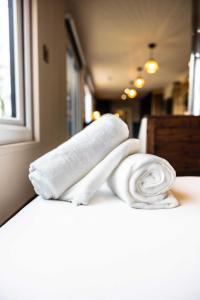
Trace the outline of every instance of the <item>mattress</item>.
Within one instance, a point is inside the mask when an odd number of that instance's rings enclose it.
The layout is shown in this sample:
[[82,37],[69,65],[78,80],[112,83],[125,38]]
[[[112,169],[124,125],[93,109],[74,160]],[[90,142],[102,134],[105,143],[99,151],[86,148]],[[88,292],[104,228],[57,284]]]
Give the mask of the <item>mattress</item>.
[[183,178],[179,177],[176,181],[173,191],[181,203],[180,207],[170,210],[139,210],[128,207],[111,193],[107,187],[103,187],[94,197],[90,205],[77,207],[65,202],[44,200],[38,197],[30,203],[0,229],[0,300],[141,300],[200,300],[200,178],[188,177]]

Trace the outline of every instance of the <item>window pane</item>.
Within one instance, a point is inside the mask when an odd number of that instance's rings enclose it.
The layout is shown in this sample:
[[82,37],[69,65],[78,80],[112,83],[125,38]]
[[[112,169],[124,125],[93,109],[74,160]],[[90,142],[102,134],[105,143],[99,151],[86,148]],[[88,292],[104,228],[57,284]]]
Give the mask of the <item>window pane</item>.
[[13,39],[12,16],[12,1],[6,0],[0,0],[0,118],[8,118],[15,117],[15,113],[14,88],[14,62],[13,60],[14,56]]
[[92,99],[92,95],[88,86],[86,85],[84,86],[84,90],[85,98],[84,96],[85,104],[85,123],[88,124],[92,121],[92,112],[93,106]]
[[71,136],[75,134],[79,131],[80,131],[82,125],[81,122],[81,118],[80,97],[80,69],[78,68],[75,56],[71,49],[68,49],[66,57],[67,77],[67,123],[69,135]]

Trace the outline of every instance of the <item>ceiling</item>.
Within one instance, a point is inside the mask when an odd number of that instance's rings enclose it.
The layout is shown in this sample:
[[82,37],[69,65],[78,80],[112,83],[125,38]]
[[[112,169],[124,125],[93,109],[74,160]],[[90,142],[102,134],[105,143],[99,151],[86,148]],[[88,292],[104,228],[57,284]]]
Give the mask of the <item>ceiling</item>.
[[96,93],[99,98],[119,99],[124,88],[128,86],[130,80],[134,79],[137,74],[136,68],[143,65],[148,58],[149,52],[147,45],[150,42],[156,42],[158,46],[155,50],[155,57],[158,61],[160,65],[160,69],[158,73],[154,75],[143,74],[147,84],[141,93],[140,91],[140,96],[153,89],[167,86],[187,71],[190,51],[191,31],[191,0],[81,0],[68,0],[68,10],[74,19],[88,66],[91,72],[95,87]]

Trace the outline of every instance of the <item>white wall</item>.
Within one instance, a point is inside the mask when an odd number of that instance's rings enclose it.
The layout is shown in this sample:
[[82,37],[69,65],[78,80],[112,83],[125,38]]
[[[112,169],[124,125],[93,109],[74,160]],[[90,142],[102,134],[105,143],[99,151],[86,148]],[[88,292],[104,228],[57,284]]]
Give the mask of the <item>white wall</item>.
[[[22,143],[15,145],[0,146],[0,224],[4,221],[30,198],[34,195],[33,189],[27,177],[29,163],[43,153],[56,146],[67,138],[65,114],[65,57],[66,39],[64,23],[65,9],[65,4],[63,0],[56,1],[52,0],[33,0],[33,44],[33,48],[34,60],[33,64],[34,74],[34,106],[35,132],[36,142]],[[45,43],[49,50],[50,61],[49,64],[44,63],[42,56],[42,45]]]

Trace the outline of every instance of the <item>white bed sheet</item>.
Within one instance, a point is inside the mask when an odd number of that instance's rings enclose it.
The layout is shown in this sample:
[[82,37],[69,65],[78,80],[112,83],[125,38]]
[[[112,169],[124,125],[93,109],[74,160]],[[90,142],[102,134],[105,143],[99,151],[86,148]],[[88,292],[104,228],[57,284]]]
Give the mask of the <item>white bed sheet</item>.
[[185,177],[177,179],[174,191],[177,197],[181,202],[181,207],[169,210],[159,210],[149,211],[130,208],[115,197],[105,188],[98,192],[90,205],[75,207],[65,202],[44,200],[38,197],[28,205],[0,229],[0,300],[140,300],[200,300],[200,178]]

